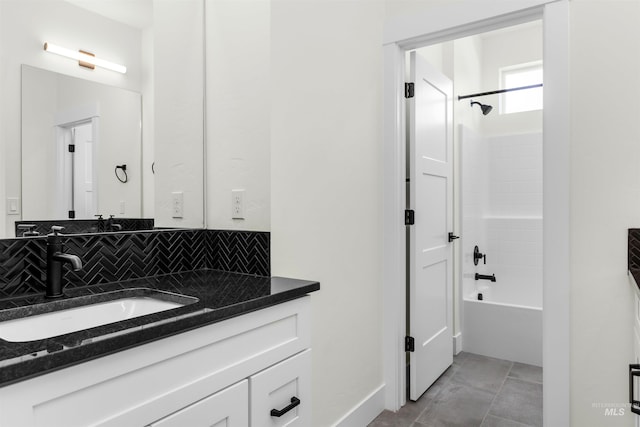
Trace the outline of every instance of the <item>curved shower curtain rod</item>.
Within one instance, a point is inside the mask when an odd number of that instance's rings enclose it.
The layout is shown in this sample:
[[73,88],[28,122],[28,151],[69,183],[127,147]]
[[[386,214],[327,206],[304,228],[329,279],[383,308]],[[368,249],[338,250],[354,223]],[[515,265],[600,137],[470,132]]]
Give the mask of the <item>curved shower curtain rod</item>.
[[532,85],[513,88],[498,90],[480,93],[472,94],[470,95],[458,96],[458,100],[466,99],[473,97],[478,97],[490,95],[503,93],[513,91],[529,89],[541,87],[544,85],[541,83]]

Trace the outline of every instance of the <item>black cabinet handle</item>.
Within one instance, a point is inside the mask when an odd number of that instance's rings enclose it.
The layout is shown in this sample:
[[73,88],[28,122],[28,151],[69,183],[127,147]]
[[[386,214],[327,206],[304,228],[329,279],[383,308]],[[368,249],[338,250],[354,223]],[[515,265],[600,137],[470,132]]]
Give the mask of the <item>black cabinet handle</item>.
[[631,410],[633,413],[640,414],[640,401],[636,400],[634,396],[634,377],[640,376],[640,364],[629,364],[629,401],[631,406]]
[[270,413],[272,417],[280,417],[291,410],[301,404],[301,400],[295,397],[291,397],[291,404],[284,408],[280,410],[274,409],[272,409]]

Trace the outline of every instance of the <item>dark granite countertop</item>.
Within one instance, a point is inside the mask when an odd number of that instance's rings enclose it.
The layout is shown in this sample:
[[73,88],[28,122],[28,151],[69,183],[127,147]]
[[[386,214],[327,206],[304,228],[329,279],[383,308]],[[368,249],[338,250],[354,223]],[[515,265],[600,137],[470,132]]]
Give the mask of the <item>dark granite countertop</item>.
[[133,347],[303,296],[320,288],[319,282],[275,277],[264,277],[211,270],[193,271],[77,288],[67,290],[65,298],[52,301],[44,299],[44,295],[0,300],[0,321],[24,316],[26,312],[43,313],[94,302],[108,300],[120,296],[145,296],[156,291],[162,291],[161,298],[170,301],[184,299],[181,295],[198,298],[195,302],[173,309],[41,340],[22,342],[11,342],[0,339],[0,387],[6,385]]
[[635,287],[636,291],[640,294],[640,269],[634,269],[629,269],[629,273],[633,279],[635,283]]

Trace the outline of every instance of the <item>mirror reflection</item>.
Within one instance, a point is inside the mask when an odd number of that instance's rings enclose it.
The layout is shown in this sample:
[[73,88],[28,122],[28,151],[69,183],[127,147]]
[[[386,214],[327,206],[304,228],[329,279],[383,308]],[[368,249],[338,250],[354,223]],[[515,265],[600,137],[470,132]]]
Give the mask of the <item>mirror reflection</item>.
[[[182,0],[178,2],[159,0],[114,0],[109,2],[88,0],[1,0],[0,31],[7,42],[0,47],[4,75],[1,83],[3,140],[0,149],[6,166],[0,180],[6,190],[0,199],[0,238],[14,237],[50,221],[75,221],[65,232],[105,231],[146,227],[176,228],[204,227],[203,84],[204,55],[203,0]],[[126,66],[125,74],[98,65],[89,68],[78,60],[44,50],[45,41],[73,52],[82,52]],[[173,202],[177,194],[185,200],[177,214]],[[73,228],[90,222],[90,228]]]
[[142,217],[141,136],[141,95],[135,92],[24,65],[22,66],[22,199],[23,221],[74,219],[93,219],[99,215],[135,218]]

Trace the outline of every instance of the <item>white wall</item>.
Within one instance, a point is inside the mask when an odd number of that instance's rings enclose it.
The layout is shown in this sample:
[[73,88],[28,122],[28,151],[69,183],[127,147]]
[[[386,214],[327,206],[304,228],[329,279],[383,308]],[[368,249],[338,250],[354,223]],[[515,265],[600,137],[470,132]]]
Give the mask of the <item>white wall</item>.
[[271,190],[272,274],[320,280],[321,290],[313,295],[313,426],[330,426],[382,384],[381,324],[382,178],[381,164],[382,104],[382,31],[384,7],[382,2],[330,2],[317,0],[301,2],[273,1],[271,15],[271,68],[272,88],[271,133]]
[[636,1],[595,1],[575,0],[570,2],[571,126],[571,351],[571,417],[573,426],[632,426],[636,417],[627,408],[625,417],[604,417],[604,408],[593,407],[594,403],[628,403],[628,365],[632,360],[632,291],[627,280],[627,228],[640,225],[640,106],[637,101],[640,94],[640,56],[633,54],[640,51],[640,3]]
[[[246,2],[228,1],[206,2],[206,23],[207,109],[206,114],[207,138],[207,227],[214,229],[237,229],[260,231],[270,231],[270,107],[271,103],[270,70],[271,37],[270,28],[270,0],[252,1],[248,8]],[[233,189],[244,189],[245,219],[231,219],[231,195]]]
[[[21,197],[21,171],[20,66],[25,64],[93,81],[137,91],[141,91],[140,56],[140,43],[131,41],[139,37],[139,31],[91,13],[60,0],[1,0],[0,5],[0,38],[3,42],[0,52],[0,62],[3,66],[0,72],[0,91],[3,95],[0,101],[0,114],[3,122],[0,137],[0,143],[4,151],[3,161],[5,198],[0,202],[2,207],[7,197]],[[113,61],[127,65],[128,71],[125,75],[102,69],[89,70],[66,58],[44,52],[43,44],[46,40],[70,48],[86,49]],[[19,216],[6,216],[2,222],[3,236],[13,235],[13,223]],[[3,208],[0,212],[0,219],[5,217]]]
[[[155,225],[159,227],[204,227],[204,184],[203,180],[204,166],[203,158],[204,116],[204,35],[203,31],[204,17],[203,2],[199,0],[184,0],[179,2],[154,0],[154,55],[155,67],[154,82],[155,116],[154,120],[155,160]],[[184,204],[184,218],[172,218],[172,192],[183,192]]]

